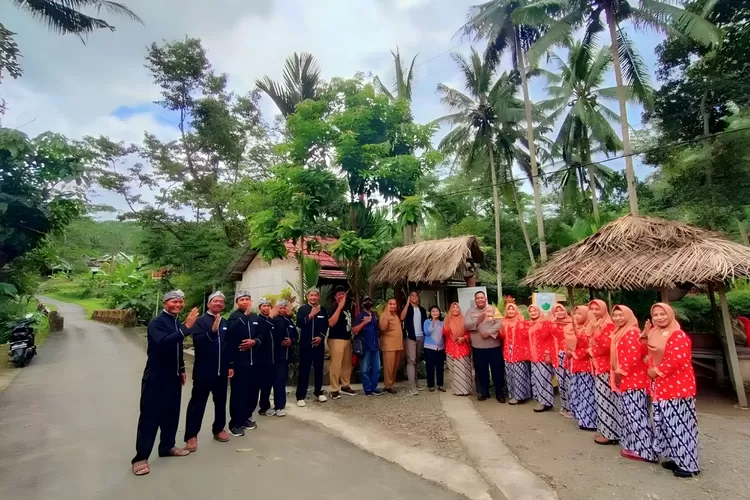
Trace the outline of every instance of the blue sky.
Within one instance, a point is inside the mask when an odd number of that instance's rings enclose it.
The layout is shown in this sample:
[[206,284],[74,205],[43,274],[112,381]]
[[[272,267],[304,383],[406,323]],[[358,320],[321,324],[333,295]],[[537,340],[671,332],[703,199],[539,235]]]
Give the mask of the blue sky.
[[[279,79],[284,59],[294,51],[309,51],[318,58],[325,78],[351,76],[358,71],[380,75],[385,83],[393,78],[391,51],[398,46],[405,60],[418,54],[412,106],[417,120],[424,123],[447,113],[435,92],[438,82],[462,89],[461,78],[450,56],[450,51],[469,52],[470,44],[454,37],[474,0],[318,0],[314,2],[299,0],[215,0],[209,3],[201,0],[121,0],[144,19],[144,26],[119,19],[109,19],[117,28],[116,32],[103,31],[90,36],[85,45],[75,37],[59,37],[8,4],[3,7],[3,24],[16,33],[23,55],[24,76],[18,80],[4,80],[0,92],[9,108],[2,125],[20,128],[31,136],[50,129],[74,138],[101,134],[130,143],[141,141],[145,130],[164,140],[176,138],[175,116],[152,103],[160,97],[143,64],[147,44],[189,36],[201,38],[215,69],[228,74],[231,89],[243,93],[252,88],[255,79],[266,74]],[[662,38],[652,33],[634,35],[646,63],[652,71],[656,61],[653,50]],[[122,210],[125,204],[111,193],[96,193],[96,203],[108,203]],[[544,82],[538,79],[531,82],[532,98],[543,99]],[[628,108],[631,125],[639,129],[641,111],[636,105]],[[263,98],[262,111],[270,122],[276,111],[271,101]],[[623,169],[623,160],[607,163],[612,168]],[[636,168],[640,178],[648,174],[648,168]]]

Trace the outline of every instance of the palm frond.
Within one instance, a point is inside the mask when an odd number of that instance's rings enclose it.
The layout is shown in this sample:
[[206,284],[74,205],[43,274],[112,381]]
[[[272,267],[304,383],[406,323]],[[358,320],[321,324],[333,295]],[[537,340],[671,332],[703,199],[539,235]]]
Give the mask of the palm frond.
[[101,0],[12,0],[16,7],[27,12],[36,20],[43,23],[52,31],[59,34],[76,34],[83,40],[84,36],[100,29],[109,29],[113,31],[116,28],[103,19],[87,15],[81,12],[82,9],[95,8],[98,13],[104,11],[113,15],[123,17],[142,24],[142,19],[126,6],[116,2]]
[[648,71],[644,62],[633,43],[625,31],[618,27],[617,32],[617,45],[623,77],[628,86],[632,88],[634,96],[647,108],[650,108],[652,104],[652,91]]
[[722,30],[700,15],[694,13],[663,0],[641,0],[640,5],[640,10],[658,20],[662,25],[671,27],[688,38],[704,46],[711,46],[720,43],[723,37]]
[[384,85],[378,76],[373,77],[373,83],[376,89],[376,91],[386,96],[391,100],[395,99],[395,98],[388,87]]

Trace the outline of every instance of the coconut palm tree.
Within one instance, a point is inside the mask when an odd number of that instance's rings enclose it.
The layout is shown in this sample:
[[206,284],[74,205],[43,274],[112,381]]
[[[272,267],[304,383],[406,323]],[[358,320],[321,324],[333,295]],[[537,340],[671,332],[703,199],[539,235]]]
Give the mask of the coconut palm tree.
[[100,29],[108,29],[114,32],[115,28],[103,19],[82,13],[83,9],[95,9],[97,15],[103,11],[114,16],[124,17],[142,24],[143,22],[132,10],[120,3],[103,0],[11,0],[16,7],[29,13],[35,19],[44,24],[53,32],[64,35],[69,34],[75,34],[82,37]]
[[378,76],[374,77],[373,82],[378,92],[387,95],[391,100],[395,100],[401,98],[409,102],[412,100],[412,86],[414,78],[414,66],[418,54],[414,56],[408,68],[403,65],[399,49],[395,53],[390,51],[394,59],[395,73],[394,81],[391,87],[384,85]]
[[532,104],[528,84],[528,67],[526,63],[525,52],[542,34],[537,27],[525,25],[515,25],[512,20],[512,15],[515,10],[527,4],[529,0],[492,0],[483,4],[472,7],[468,20],[462,29],[464,35],[479,39],[488,39],[488,44],[485,54],[485,59],[493,68],[499,64],[502,54],[510,51],[514,69],[521,75],[526,126],[526,140],[528,147],[531,170],[531,179],[534,195],[541,262],[546,262],[547,256],[541,199],[540,178],[537,160]]
[[437,90],[442,96],[441,101],[451,109],[452,113],[439,119],[439,123],[449,124],[454,127],[441,141],[439,148],[448,154],[459,156],[465,167],[471,169],[479,167],[489,171],[492,184],[495,231],[495,247],[497,259],[497,278],[498,294],[502,297],[501,248],[500,215],[501,211],[496,153],[498,131],[503,123],[507,124],[522,122],[524,117],[523,107],[516,107],[509,75],[505,74],[493,82],[493,68],[473,48],[468,58],[454,52],[452,56],[464,77],[466,93],[439,83]]
[[622,27],[623,22],[628,21],[638,28],[647,28],[662,32],[679,34],[703,45],[709,46],[720,42],[722,37],[721,30],[702,17],[677,6],[670,0],[540,0],[516,9],[512,16],[515,23],[532,26],[546,26],[545,33],[529,48],[528,55],[532,61],[537,60],[553,46],[571,39],[577,30],[584,29],[583,44],[589,45],[595,42],[599,34],[607,29],[609,33],[613,65],[615,72],[621,129],[631,214],[638,215],[638,206],[626,106],[628,94],[627,86],[631,88],[633,95],[646,105],[650,103],[650,87],[648,74],[640,56],[626,31]]
[[[546,91],[549,98],[539,104],[539,108],[551,111],[547,119],[554,122],[563,117],[562,125],[555,140],[555,147],[565,162],[565,166],[555,178],[559,182],[564,201],[570,201],[571,195],[577,197],[579,187],[587,176],[591,196],[594,220],[599,221],[597,186],[601,186],[601,180],[612,177],[612,170],[592,161],[592,152],[612,153],[622,149],[622,144],[611,124],[620,122],[620,116],[600,101],[617,100],[617,89],[600,87],[613,62],[609,46],[599,47],[578,42],[565,44],[568,53],[566,62],[556,54],[550,54],[550,62],[557,67],[552,71],[544,70],[540,71],[547,78],[548,84]],[[632,93],[628,93],[629,100],[634,100]]]
[[321,71],[316,59],[312,54],[303,52],[299,54],[296,52],[286,59],[283,72],[283,82],[278,82],[267,76],[257,79],[256,86],[273,100],[284,118],[294,113],[296,106],[307,99],[317,99],[321,88]]

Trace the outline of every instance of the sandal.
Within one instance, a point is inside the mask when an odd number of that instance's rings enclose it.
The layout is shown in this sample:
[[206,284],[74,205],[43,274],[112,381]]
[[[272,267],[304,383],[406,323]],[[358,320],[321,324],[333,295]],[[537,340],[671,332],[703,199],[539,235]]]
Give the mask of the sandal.
[[150,467],[147,461],[140,461],[132,464],[132,469],[133,473],[137,476],[142,476],[146,475],[150,473]]
[[160,454],[161,457],[181,457],[185,456],[190,455],[190,451],[184,448],[181,448],[173,447],[165,454]]

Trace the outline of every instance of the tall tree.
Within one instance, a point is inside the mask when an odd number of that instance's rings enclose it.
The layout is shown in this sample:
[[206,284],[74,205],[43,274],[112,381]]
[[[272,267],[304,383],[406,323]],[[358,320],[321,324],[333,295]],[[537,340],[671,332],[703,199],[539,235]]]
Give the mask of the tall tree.
[[395,53],[391,51],[394,60],[395,74],[393,83],[391,87],[385,86],[377,75],[373,80],[377,91],[388,96],[391,100],[404,99],[410,103],[412,99],[412,86],[414,78],[414,66],[418,54],[414,56],[408,68],[404,66],[398,47]]
[[543,70],[548,82],[546,89],[549,98],[539,106],[550,111],[549,120],[554,121],[562,117],[563,121],[554,143],[565,163],[561,174],[557,176],[563,196],[563,201],[570,201],[570,194],[577,195],[579,186],[587,175],[595,222],[599,220],[597,189],[602,180],[611,176],[611,169],[592,161],[592,151],[608,153],[621,150],[622,144],[611,124],[619,122],[620,116],[600,101],[617,100],[617,88],[600,88],[612,64],[611,53],[609,47],[586,46],[581,42],[566,44],[567,62],[556,54],[550,54],[551,62],[557,66],[553,71]]
[[0,271],[7,264],[41,245],[47,235],[64,227],[85,209],[85,193],[83,181],[88,174],[91,156],[85,149],[57,134],[46,133],[31,139],[17,130],[0,129]]
[[510,51],[514,69],[520,74],[522,87],[526,125],[526,136],[531,172],[530,180],[533,187],[541,261],[546,262],[547,256],[541,198],[540,177],[534,131],[534,124],[531,98],[529,93],[528,80],[529,69],[525,53],[541,34],[538,28],[532,25],[515,25],[512,20],[513,12],[527,4],[528,0],[492,0],[483,4],[475,6],[471,9],[468,20],[462,29],[467,36],[473,36],[477,39],[488,39],[488,44],[485,54],[485,59],[493,68],[499,64],[502,54]]
[[[258,106],[259,92],[241,96],[227,91],[227,76],[214,72],[199,39],[187,38],[181,41],[150,45],[145,64],[160,89],[162,99],[156,103],[176,115],[179,138],[175,141],[163,141],[146,131],[143,146],[133,148],[101,138],[88,138],[87,141],[100,161],[99,181],[102,186],[125,196],[132,211],[127,216],[149,224],[155,223],[163,227],[171,227],[185,220],[185,213],[192,213],[194,221],[209,221],[221,227],[229,246],[237,246],[247,238],[245,220],[232,210],[231,201],[236,194],[239,181],[248,178],[258,179],[268,175],[268,167],[279,160],[273,152]],[[154,202],[138,195],[139,188],[144,186],[155,191]],[[132,153],[137,153],[141,160],[126,169],[124,165]]]
[[659,60],[655,72],[661,84],[654,94],[654,108],[644,112],[644,120],[655,121],[667,142],[674,142],[694,139],[698,137],[723,131],[729,125],[729,118],[737,107],[746,108],[750,105],[750,59],[746,56],[750,51],[750,0],[737,0],[730,2],[717,2],[709,0],[698,0],[685,3],[685,9],[704,16],[724,31],[724,40],[719,47],[706,47],[683,37],[671,35],[655,49]]
[[321,71],[316,59],[312,54],[304,52],[300,53],[295,53],[286,59],[281,82],[277,82],[268,76],[263,77],[256,80],[256,86],[271,98],[285,118],[294,113],[296,106],[307,99],[316,99],[321,91],[322,82],[320,77]]
[[648,106],[651,101],[649,77],[644,64],[629,36],[621,24],[628,21],[641,28],[678,33],[703,45],[718,44],[722,37],[720,30],[701,16],[676,6],[670,0],[641,0],[635,5],[625,0],[544,0],[521,7],[512,14],[514,22],[524,25],[543,25],[547,27],[545,34],[533,44],[529,51],[530,59],[536,60],[554,45],[572,38],[576,30],[584,28],[583,43],[588,46],[597,39],[598,35],[607,29],[609,33],[613,63],[616,80],[623,148],[625,159],[631,214],[638,215],[638,203],[626,106],[628,94],[627,84],[638,99]]
[[[375,76],[373,80],[376,89],[379,93],[387,96],[391,101],[395,101],[399,99],[406,101],[409,105],[408,115],[405,117],[409,122],[413,122],[413,115],[411,111],[412,91],[412,86],[414,78],[414,67],[417,56],[416,54],[407,68],[403,63],[398,47],[395,53],[391,51],[394,61],[394,77],[392,86],[390,88],[383,84],[379,77]],[[413,220],[414,222],[404,224],[402,228],[404,244],[411,244],[415,242],[417,237],[417,231],[422,221],[420,217],[407,217],[401,217],[401,221]],[[409,144],[403,143],[394,147],[394,154],[402,154],[406,153],[413,154],[413,148],[405,147]],[[408,212],[412,211],[414,198],[408,202],[403,198],[400,203],[405,205],[397,210],[404,212]]]
[[508,88],[506,79],[493,80],[493,68],[473,48],[468,59],[459,54],[451,55],[465,78],[464,85],[469,95],[440,83],[437,90],[442,96],[441,101],[451,109],[452,113],[439,119],[439,122],[449,124],[454,127],[443,139],[438,147],[448,154],[458,155],[466,165],[485,165],[489,172],[492,185],[495,228],[495,247],[497,258],[496,271],[498,294],[502,297],[502,277],[500,221],[501,211],[498,172],[495,152],[499,120],[510,122],[523,121],[523,109],[507,107]]

